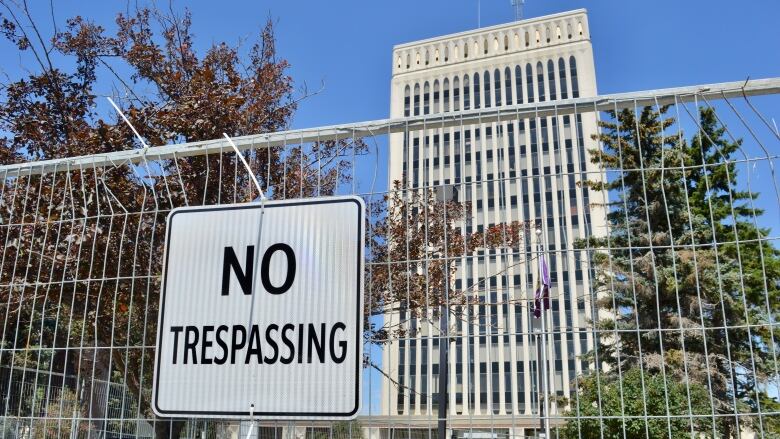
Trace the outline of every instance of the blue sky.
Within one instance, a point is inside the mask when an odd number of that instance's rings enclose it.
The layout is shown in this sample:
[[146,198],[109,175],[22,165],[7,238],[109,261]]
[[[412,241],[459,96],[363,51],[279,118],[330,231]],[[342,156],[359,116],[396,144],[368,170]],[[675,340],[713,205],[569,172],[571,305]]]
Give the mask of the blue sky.
[[[392,48],[395,44],[477,28],[479,2],[482,27],[513,20],[510,0],[484,0],[302,1],[268,1],[243,1],[192,2],[189,7],[192,12],[197,46],[202,49],[215,42],[234,42],[254,36],[269,14],[277,21],[278,53],[292,64],[290,72],[298,84],[305,82],[314,90],[324,81],[324,92],[301,103],[293,124],[296,128],[383,118],[389,114],[389,87]],[[717,0],[659,0],[651,1],[617,0],[580,1],[570,0],[526,0],[525,17],[534,17],[579,8],[588,9],[600,94],[744,79],[749,75],[753,78],[780,76],[780,28],[777,24],[780,2],[773,0],[756,0],[740,2]],[[115,14],[125,8],[125,2],[93,2],[85,9],[84,2],[55,2],[55,14],[60,18],[81,14],[111,28]],[[13,74],[16,69],[15,51],[7,44],[1,43],[2,70]],[[44,30],[50,26],[47,1],[34,4]],[[176,9],[182,9],[187,3],[181,1],[173,3]]]

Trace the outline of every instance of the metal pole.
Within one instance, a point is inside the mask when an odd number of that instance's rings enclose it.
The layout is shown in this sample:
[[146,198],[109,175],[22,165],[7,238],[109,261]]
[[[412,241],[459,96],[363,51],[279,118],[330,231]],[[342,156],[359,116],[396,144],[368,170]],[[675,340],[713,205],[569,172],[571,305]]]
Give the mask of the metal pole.
[[547,394],[548,385],[547,360],[547,342],[546,321],[547,311],[545,305],[543,275],[541,265],[541,258],[543,258],[542,237],[542,230],[538,227],[536,231],[537,239],[537,254],[539,270],[539,287],[541,315],[541,333],[540,338],[541,342],[538,347],[541,351],[541,355],[539,359],[540,385],[540,393],[539,397],[540,403],[540,415],[545,438],[550,438],[549,408]]
[[448,309],[446,305],[442,305],[440,319],[440,337],[439,348],[440,352],[439,359],[439,378],[438,401],[439,410],[438,417],[438,435],[439,439],[447,439],[446,422],[447,418],[448,386],[448,359],[449,355],[448,318]]
[[540,330],[537,329],[535,337],[536,337],[537,370],[537,395],[539,407],[539,411],[540,431],[545,431],[544,411],[544,407],[542,403],[542,396],[544,385],[543,386],[542,363],[541,359],[542,357],[541,341]]

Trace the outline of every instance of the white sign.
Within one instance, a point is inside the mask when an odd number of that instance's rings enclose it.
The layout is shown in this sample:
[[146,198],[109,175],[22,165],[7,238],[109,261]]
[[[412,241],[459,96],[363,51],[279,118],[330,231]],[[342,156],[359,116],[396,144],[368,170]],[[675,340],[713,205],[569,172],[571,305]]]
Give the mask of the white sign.
[[268,419],[353,418],[359,410],[362,363],[364,204],[357,196],[314,199],[249,204],[175,209],[168,217],[165,260],[159,316],[154,384],[153,409],[158,416],[201,417],[249,417],[252,404],[255,416]]

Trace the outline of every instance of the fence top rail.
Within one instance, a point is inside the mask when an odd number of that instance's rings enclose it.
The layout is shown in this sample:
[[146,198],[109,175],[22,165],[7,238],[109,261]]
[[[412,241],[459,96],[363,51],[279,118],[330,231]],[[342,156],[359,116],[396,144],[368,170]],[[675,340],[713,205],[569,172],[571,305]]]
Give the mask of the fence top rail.
[[[780,94],[780,77],[720,83],[601,95],[590,97],[504,106],[495,108],[443,113],[431,115],[369,121],[241,136],[232,138],[239,150],[244,150],[313,142],[399,133],[412,130],[444,128],[479,123],[501,122],[521,118],[531,118],[620,109],[651,105],[660,105],[690,102],[699,99],[715,100],[735,97]],[[159,160],[216,153],[233,150],[223,138],[205,141],[171,144],[141,149],[133,149],[108,153],[20,163],[0,166],[0,174],[5,178],[18,176],[37,175],[66,170],[73,170],[141,163],[145,160]]]

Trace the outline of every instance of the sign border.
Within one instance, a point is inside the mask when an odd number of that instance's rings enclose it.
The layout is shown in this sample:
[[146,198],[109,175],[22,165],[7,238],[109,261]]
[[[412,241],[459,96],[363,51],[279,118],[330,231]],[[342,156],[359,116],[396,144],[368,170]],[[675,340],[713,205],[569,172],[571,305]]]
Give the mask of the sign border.
[[[155,361],[153,381],[152,409],[156,416],[169,418],[180,416],[184,417],[217,418],[243,418],[253,416],[277,420],[314,418],[325,419],[355,419],[361,407],[362,362],[363,312],[363,286],[364,280],[362,275],[364,271],[363,248],[365,244],[364,225],[365,204],[361,197],[351,195],[346,196],[322,197],[307,199],[284,200],[225,205],[181,207],[171,210],[166,220],[165,252],[163,262],[162,286],[160,293],[155,351]],[[164,317],[167,284],[168,252],[171,234],[172,218],[179,213],[230,210],[256,209],[334,203],[355,203],[358,209],[357,216],[358,221],[357,282],[357,292],[358,296],[356,316],[358,327],[356,333],[357,354],[355,360],[356,375],[354,408],[347,412],[282,412],[218,411],[184,411],[164,410],[158,407],[160,359]]]

